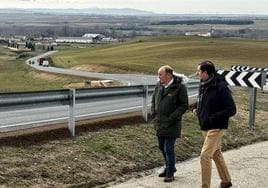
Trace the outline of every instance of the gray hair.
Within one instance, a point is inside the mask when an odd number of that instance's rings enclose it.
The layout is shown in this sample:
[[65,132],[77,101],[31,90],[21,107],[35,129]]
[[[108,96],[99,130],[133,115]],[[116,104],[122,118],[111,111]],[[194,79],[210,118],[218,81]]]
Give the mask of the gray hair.
[[165,70],[166,73],[172,75],[173,77],[173,68],[172,67],[168,65],[165,65],[159,68]]

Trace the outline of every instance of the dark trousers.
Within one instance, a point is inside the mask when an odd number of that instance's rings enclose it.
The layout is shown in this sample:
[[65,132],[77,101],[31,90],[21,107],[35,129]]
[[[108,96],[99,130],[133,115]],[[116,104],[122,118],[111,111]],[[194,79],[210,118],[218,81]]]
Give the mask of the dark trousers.
[[173,175],[173,174],[175,171],[175,152],[174,147],[176,139],[175,137],[170,137],[158,136],[159,149],[160,149],[162,153],[165,160],[166,169],[168,174]]

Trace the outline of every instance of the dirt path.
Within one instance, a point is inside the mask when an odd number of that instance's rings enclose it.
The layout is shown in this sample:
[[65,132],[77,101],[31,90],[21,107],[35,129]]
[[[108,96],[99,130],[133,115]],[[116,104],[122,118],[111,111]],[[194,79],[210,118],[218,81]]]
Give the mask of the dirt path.
[[[225,158],[228,165],[230,169],[230,172],[232,177],[233,187],[254,188],[268,188],[268,141],[259,143],[243,147],[239,149],[235,150],[231,150],[224,153]],[[164,183],[162,178],[158,178],[157,175],[161,169],[155,169],[152,175],[136,179],[132,179],[124,183],[118,185],[114,185],[110,187],[117,188],[171,188],[175,187],[184,188],[196,188],[200,187],[200,171],[199,158],[195,158],[193,159],[176,165],[177,171],[175,175],[175,181],[171,183]],[[220,180],[213,164],[212,181],[212,188],[218,187]]]

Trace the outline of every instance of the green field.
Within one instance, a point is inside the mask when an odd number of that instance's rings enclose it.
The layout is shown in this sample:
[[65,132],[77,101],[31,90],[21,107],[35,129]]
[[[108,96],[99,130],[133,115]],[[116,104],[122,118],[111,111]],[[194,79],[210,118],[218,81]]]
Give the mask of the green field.
[[126,43],[109,45],[100,47],[79,49],[71,49],[57,53],[52,57],[57,67],[70,67],[78,65],[88,64],[99,65],[117,68],[124,70],[138,72],[142,72],[154,74],[157,70],[159,66],[167,64],[173,66],[176,71],[181,73],[190,74],[194,73],[197,64],[201,61],[208,59],[214,62],[217,66],[222,67],[228,70],[233,65],[247,65],[255,67],[268,67],[268,41],[262,40],[259,41],[255,40],[229,39],[209,39],[197,37],[173,37],[160,37],[144,38]]

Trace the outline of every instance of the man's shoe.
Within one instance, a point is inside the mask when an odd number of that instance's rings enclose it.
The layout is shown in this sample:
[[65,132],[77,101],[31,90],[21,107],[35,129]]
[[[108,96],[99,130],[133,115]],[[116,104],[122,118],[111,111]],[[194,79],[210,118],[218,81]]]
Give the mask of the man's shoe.
[[173,175],[169,176],[168,175],[164,178],[164,182],[170,182],[174,181],[174,176]]
[[[165,170],[159,174],[158,177],[166,177],[167,175],[167,169],[163,169]],[[174,173],[177,171],[175,168]]]
[[218,187],[221,188],[228,188],[232,187],[232,183],[230,182],[221,182],[220,186]]
[[166,177],[167,173],[167,170],[166,169],[157,176],[159,177]]

